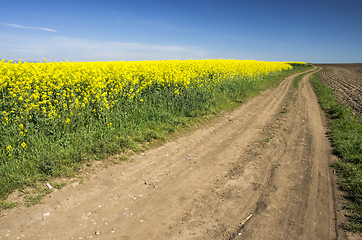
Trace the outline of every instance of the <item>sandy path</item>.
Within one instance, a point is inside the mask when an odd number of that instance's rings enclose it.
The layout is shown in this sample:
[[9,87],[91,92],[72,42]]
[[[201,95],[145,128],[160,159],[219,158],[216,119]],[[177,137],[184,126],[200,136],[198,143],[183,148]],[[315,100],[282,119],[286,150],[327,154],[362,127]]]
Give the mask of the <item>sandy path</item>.
[[285,80],[275,89],[268,90],[233,112],[185,136],[136,157],[135,161],[100,169],[80,185],[69,185],[58,191],[51,193],[44,203],[29,208],[21,207],[3,212],[0,221],[0,239],[332,239],[337,237],[333,190],[330,166],[332,156],[328,140],[325,135],[323,115],[306,76],[301,83],[298,92],[293,91],[293,75]]

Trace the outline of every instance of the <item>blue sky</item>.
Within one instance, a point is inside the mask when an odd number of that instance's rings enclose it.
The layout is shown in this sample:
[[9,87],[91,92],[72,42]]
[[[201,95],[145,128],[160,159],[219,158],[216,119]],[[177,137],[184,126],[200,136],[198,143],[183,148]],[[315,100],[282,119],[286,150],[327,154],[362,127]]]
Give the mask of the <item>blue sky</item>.
[[0,17],[0,59],[32,61],[40,61],[45,58],[49,61],[99,61],[124,60],[196,59],[250,59],[270,61],[341,62],[362,62],[362,0],[305,0],[301,1],[271,0],[233,0],[213,1],[185,0],[181,1],[137,0],[131,1],[99,0],[25,1],[13,0],[9,1],[1,0]]

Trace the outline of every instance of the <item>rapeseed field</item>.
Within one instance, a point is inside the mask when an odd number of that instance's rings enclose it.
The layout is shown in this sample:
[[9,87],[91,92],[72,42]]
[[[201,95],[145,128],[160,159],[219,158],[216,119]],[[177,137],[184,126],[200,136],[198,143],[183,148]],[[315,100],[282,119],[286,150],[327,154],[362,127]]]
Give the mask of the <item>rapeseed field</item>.
[[142,143],[158,139],[164,139],[165,135],[182,126],[187,125],[190,119],[217,111],[227,102],[238,102],[251,92],[256,90],[260,82],[267,81],[268,77],[293,68],[287,63],[246,60],[187,60],[92,62],[47,62],[40,63],[0,61],[0,197],[4,197],[14,189],[56,176],[73,174],[85,161],[98,159],[108,155],[121,152],[128,148],[138,151]]

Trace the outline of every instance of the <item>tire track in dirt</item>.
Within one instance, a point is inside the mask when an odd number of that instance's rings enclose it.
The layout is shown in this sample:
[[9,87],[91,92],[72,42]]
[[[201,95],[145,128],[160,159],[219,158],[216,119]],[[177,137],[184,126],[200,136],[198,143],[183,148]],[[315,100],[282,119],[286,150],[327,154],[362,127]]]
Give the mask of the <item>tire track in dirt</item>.
[[[308,239],[329,239],[336,236],[334,218],[334,202],[329,170],[330,154],[329,143],[324,134],[323,119],[318,103],[305,76],[303,80],[295,102],[291,101],[294,75],[283,81],[278,88],[264,92],[238,109],[194,132],[136,157],[135,161],[104,169],[100,168],[82,184],[70,186],[51,194],[43,203],[30,208],[20,207],[6,212],[6,216],[0,218],[0,239],[115,239]],[[290,109],[286,114],[279,113],[287,104]],[[253,214],[243,226],[239,224],[251,214]]]
[[337,235],[335,218],[336,216],[333,189],[333,182],[331,182],[331,172],[330,167],[332,154],[329,141],[325,135],[324,124],[324,118],[315,95],[308,80],[309,74],[303,78],[295,103],[287,115],[286,130],[278,133],[275,140],[271,145],[276,148],[283,146],[282,154],[275,159],[272,158],[273,152],[268,152],[273,161],[277,161],[278,166],[270,183],[275,189],[265,198],[266,208],[255,216],[248,224],[240,236],[234,239],[335,239]]

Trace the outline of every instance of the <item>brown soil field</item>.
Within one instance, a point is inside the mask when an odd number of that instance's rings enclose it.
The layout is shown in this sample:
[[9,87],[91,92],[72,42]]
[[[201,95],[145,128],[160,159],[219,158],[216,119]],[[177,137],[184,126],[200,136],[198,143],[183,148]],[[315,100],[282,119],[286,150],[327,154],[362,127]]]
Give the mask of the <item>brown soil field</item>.
[[353,108],[355,113],[362,117],[362,63],[357,63],[353,64],[314,64],[324,69],[318,74],[322,82],[333,90],[337,94],[339,98]]
[[29,207],[21,206],[11,209],[2,210],[0,214],[0,239],[115,239],[119,240],[148,239],[166,240],[175,239],[259,239],[349,239],[342,229],[339,216],[343,215],[338,206],[340,195],[336,186],[336,176],[330,165],[336,160],[326,134],[324,114],[309,82],[310,75],[320,69],[314,68],[304,75],[298,89],[294,88],[293,82],[297,74],[288,77],[276,88],[267,90],[232,112],[226,112],[221,116],[171,141],[136,156],[134,161],[125,162],[120,165],[110,165],[106,168],[103,162],[93,163],[93,170],[82,176],[83,180],[67,184],[64,188],[52,192],[39,204]]

